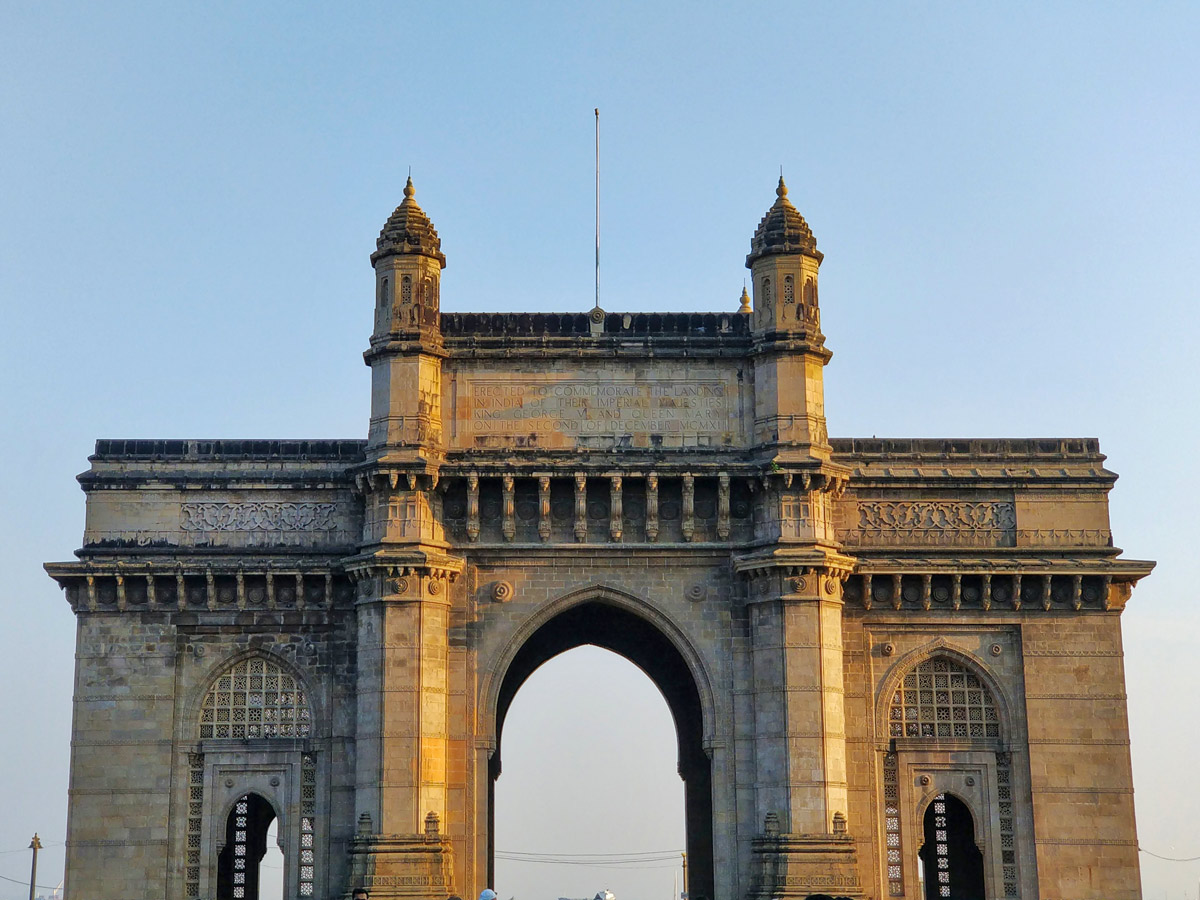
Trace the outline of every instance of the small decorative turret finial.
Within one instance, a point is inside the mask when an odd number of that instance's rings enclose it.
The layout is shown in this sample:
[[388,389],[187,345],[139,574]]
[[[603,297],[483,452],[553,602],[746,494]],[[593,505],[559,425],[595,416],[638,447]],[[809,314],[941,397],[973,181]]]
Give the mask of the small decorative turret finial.
[[744,285],[740,300],[740,304],[738,312],[748,314],[752,312],[751,298],[745,285]]
[[762,257],[777,255],[807,255],[820,262],[824,256],[816,248],[816,241],[808,224],[794,206],[788,197],[788,189],[781,173],[776,190],[777,199],[761,220],[751,242],[751,251],[746,260],[747,268],[753,268],[754,262]]
[[445,268],[445,258],[441,251],[440,240],[431,221],[414,199],[415,191],[410,173],[403,191],[404,199],[385,223],[377,241],[377,250],[372,256],[372,265],[387,256],[420,255],[436,260],[441,267]]

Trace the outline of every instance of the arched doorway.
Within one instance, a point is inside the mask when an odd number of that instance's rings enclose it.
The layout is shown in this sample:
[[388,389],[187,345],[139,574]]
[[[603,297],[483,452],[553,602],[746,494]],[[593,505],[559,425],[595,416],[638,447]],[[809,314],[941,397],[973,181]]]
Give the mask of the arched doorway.
[[678,744],[679,775],[683,778],[690,896],[714,896],[711,764],[703,748],[703,718],[700,694],[689,666],[677,647],[653,624],[629,610],[605,601],[590,601],[569,608],[538,628],[524,643],[508,667],[498,693],[496,713],[497,748],[490,761],[488,806],[489,810],[488,884],[495,882],[495,781],[500,775],[504,719],[519,688],[539,666],[560,653],[588,644],[615,652],[641,668],[661,691],[673,718]]
[[925,872],[925,900],[984,900],[985,893],[982,855],[975,841],[975,828],[973,818],[966,804],[951,794],[938,794],[928,806],[924,816],[924,843],[919,853]]
[[259,900],[259,867],[267,848],[268,830],[277,816],[270,803],[259,795],[251,793],[242,796],[235,803],[227,819],[224,845],[218,858],[217,900]]

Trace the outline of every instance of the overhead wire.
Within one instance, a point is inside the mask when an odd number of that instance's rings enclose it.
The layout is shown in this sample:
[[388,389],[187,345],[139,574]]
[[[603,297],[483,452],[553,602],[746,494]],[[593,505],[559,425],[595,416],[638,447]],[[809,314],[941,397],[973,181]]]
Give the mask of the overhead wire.
[[[28,880],[20,880],[11,878],[6,876],[0,875],[0,880],[9,882],[20,885],[27,888],[29,884]],[[53,891],[57,890],[57,886],[39,885],[33,885],[37,889]]]
[[495,857],[509,862],[573,866],[599,868],[648,869],[672,868],[682,863],[682,851],[672,850],[652,851],[599,854],[576,853],[572,854],[543,853],[524,851],[496,851]]
[[1138,848],[1139,852],[1145,853],[1150,856],[1163,861],[1182,862],[1191,862],[1200,861],[1200,856],[1196,856],[1183,858],[1170,857],[1160,855],[1139,846]]

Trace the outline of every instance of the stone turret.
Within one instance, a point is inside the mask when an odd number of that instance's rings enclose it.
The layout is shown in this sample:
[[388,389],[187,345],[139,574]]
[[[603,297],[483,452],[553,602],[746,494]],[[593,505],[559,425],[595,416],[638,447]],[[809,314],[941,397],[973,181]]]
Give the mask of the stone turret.
[[820,338],[820,326],[817,290],[818,270],[824,255],[816,249],[816,239],[807,222],[788,198],[788,189],[781,175],[776,192],[777,200],[763,217],[751,241],[751,251],[746,260],[746,266],[752,271],[754,302],[754,326],[760,331],[802,332]]
[[446,767],[450,678],[449,615],[464,560],[451,552],[443,530],[438,480],[444,456],[442,425],[442,368],[445,355],[439,313],[440,274],[446,263],[436,229],[414,198],[415,190],[409,177],[403,199],[382,228],[371,261],[377,277],[373,335],[364,357],[372,372],[371,415],[365,461],[354,471],[363,511],[359,553],[342,563],[356,581],[358,719],[355,733],[356,803],[361,825],[349,849],[355,884],[367,883],[380,898],[413,898],[453,894],[453,845],[439,824],[449,819]]
[[414,198],[415,190],[410,176],[404,189],[404,199],[387,220],[381,231],[371,261],[376,271],[377,297],[374,335],[378,337],[393,333],[403,333],[430,327],[436,329],[439,309],[440,275],[446,264],[439,237],[433,224]]
[[754,430],[755,444],[768,450],[780,464],[787,462],[802,466],[818,465],[830,459],[824,410],[823,369],[833,354],[825,349],[817,300],[818,269],[823,258],[809,225],[788,198],[788,190],[781,176],[776,191],[777,200],[763,217],[753,237],[746,263],[752,274],[753,306],[751,320],[756,339],[756,412]]
[[415,190],[410,176],[404,189],[404,199],[382,227],[371,261],[376,273],[376,303],[371,345],[363,358],[372,369],[372,407],[368,444],[377,457],[409,463],[425,460],[441,443],[441,337],[439,325],[440,276],[446,261],[436,229],[414,198]]

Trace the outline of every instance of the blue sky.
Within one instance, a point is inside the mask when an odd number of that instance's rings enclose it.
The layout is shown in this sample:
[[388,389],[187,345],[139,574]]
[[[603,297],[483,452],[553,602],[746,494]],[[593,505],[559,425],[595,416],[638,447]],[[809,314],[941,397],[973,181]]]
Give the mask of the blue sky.
[[[1160,855],[1200,856],[1191,814],[1200,804],[1190,745],[1200,728],[1191,657],[1200,633],[1188,576],[1196,509],[1197,249],[1200,232],[1200,9],[1193,4],[978,3],[860,4],[130,4],[6,3],[0,39],[0,556],[0,677],[13,736],[0,745],[0,876],[25,878],[30,832],[61,843],[65,826],[73,618],[39,563],[70,557],[82,534],[83,497],[74,482],[96,437],[364,437],[372,282],[367,258],[412,166],[418,199],[439,228],[448,262],[441,295],[446,310],[587,309],[593,293],[593,106],[602,112],[602,305],[611,310],[735,310],[749,239],[773,192],[780,165],[823,250],[822,321],[835,356],[826,374],[830,433],[840,436],[1096,435],[1122,478],[1112,496],[1114,534],[1129,555],[1160,560],[1124,615],[1140,842]],[[1142,859],[1148,897],[1194,895],[1200,867]],[[603,669],[653,719],[654,688]],[[61,847],[47,846],[39,880],[52,884],[61,870]],[[563,660],[577,684],[602,670]],[[24,895],[0,880],[0,900]],[[507,751],[505,779],[519,777]]]

